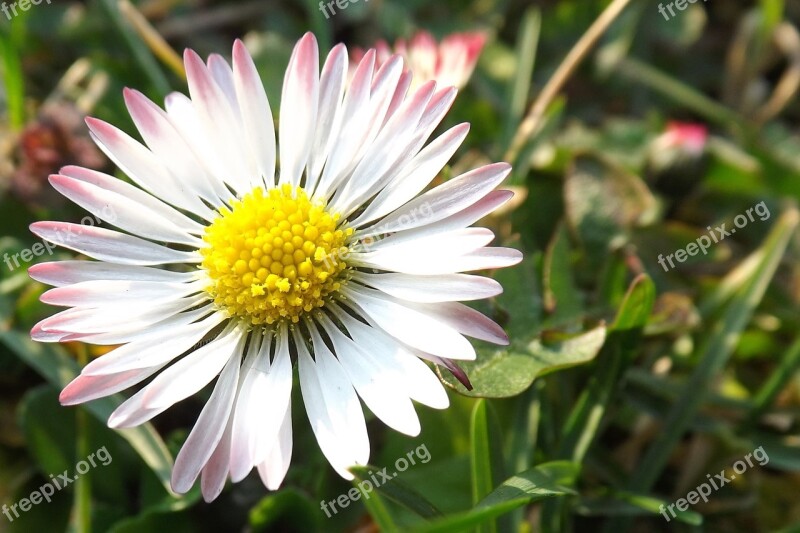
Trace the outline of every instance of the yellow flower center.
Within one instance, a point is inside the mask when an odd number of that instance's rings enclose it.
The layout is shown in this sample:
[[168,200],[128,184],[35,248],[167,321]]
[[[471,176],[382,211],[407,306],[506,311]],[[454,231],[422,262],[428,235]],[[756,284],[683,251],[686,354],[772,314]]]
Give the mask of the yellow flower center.
[[239,200],[232,200],[230,209],[223,206],[218,217],[206,228],[203,240],[209,245],[201,250],[202,264],[212,282],[206,289],[218,307],[232,316],[238,316],[254,325],[269,324],[285,319],[297,322],[302,314],[324,305],[326,297],[340,288],[341,274],[347,267],[342,258],[346,252],[345,242],[353,233],[353,228],[337,228],[340,214],[327,212],[325,203],[311,200],[303,189],[286,184],[266,192],[259,186]]

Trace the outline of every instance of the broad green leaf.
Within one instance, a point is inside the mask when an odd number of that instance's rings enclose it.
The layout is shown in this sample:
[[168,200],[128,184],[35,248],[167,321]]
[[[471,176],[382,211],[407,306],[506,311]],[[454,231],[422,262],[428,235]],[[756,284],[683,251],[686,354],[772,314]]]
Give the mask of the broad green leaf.
[[439,373],[444,383],[465,395],[475,397],[498,398],[514,396],[526,390],[537,377],[591,361],[599,352],[606,338],[606,330],[603,325],[577,335],[551,344],[535,338],[529,345],[491,351],[479,348],[477,361],[465,361],[461,365],[469,377],[473,386],[471,391],[467,390],[451,376]]
[[515,475],[508,479],[482,500],[470,511],[452,514],[444,518],[412,529],[416,533],[435,533],[462,532],[524,505],[548,498],[576,494],[572,488],[579,470],[579,465],[563,460],[543,464]]
[[[15,331],[2,331],[0,335],[0,341],[4,344],[51,384],[60,390],[68,384],[80,372],[77,363],[58,347],[48,344],[33,342],[27,334]],[[170,476],[173,462],[170,454],[161,438],[149,422],[137,427],[117,431],[135,450],[161,481],[165,489],[171,494]],[[104,424],[112,412],[125,400],[119,394],[86,403],[84,408]]]

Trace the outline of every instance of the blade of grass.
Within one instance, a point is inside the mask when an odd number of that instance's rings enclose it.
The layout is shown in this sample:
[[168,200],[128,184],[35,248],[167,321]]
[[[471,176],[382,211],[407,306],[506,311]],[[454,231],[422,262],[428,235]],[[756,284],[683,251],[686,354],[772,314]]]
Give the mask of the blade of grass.
[[745,132],[744,119],[734,111],[712,99],[707,97],[692,87],[635,58],[628,57],[619,61],[616,67],[616,72],[629,80],[640,83],[691,110],[711,121],[730,128],[738,132]]
[[141,13],[127,0],[120,0],[118,4],[119,10],[121,14],[127,21],[153,53],[160,60],[176,74],[183,79],[187,79],[182,59]]
[[521,24],[520,35],[517,43],[515,56],[517,59],[516,74],[508,88],[508,97],[509,107],[501,146],[508,146],[523,115],[530,90],[537,52],[541,29],[541,11],[537,8],[529,8],[525,13]]
[[747,426],[753,426],[758,420],[770,407],[774,402],[775,399],[791,379],[800,366],[800,336],[798,336],[788,350],[788,351],[780,360],[778,367],[772,373],[765,384],[762,386],[753,398],[754,405],[748,416]]
[[17,17],[11,21],[11,26],[8,32],[0,31],[0,56],[2,60],[2,70],[5,88],[9,122],[12,130],[17,131],[21,130],[25,123],[24,78],[20,56],[25,31],[23,17]]
[[[493,487],[491,456],[486,400],[480,399],[475,404],[471,418],[471,469],[473,505],[477,504],[481,499],[492,491]],[[496,524],[488,522],[479,527],[477,531],[488,533],[496,533]]]
[[520,125],[503,159],[513,165],[516,161],[528,139],[534,135],[539,128],[547,110],[569,78],[607,29],[627,6],[631,0],[613,0],[609,5],[581,37],[569,52],[542,90],[532,105],[528,114]]

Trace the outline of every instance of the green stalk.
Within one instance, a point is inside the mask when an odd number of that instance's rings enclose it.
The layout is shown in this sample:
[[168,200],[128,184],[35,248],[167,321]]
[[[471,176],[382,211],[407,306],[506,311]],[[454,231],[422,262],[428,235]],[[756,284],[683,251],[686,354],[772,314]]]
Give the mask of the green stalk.
[[[91,481],[88,473],[81,475],[75,474],[75,495],[72,514],[72,529],[78,533],[91,533]],[[88,415],[83,408],[76,410],[76,462],[88,457],[91,453],[89,438]],[[89,361],[87,344],[79,343],[77,359],[80,366],[84,367]]]

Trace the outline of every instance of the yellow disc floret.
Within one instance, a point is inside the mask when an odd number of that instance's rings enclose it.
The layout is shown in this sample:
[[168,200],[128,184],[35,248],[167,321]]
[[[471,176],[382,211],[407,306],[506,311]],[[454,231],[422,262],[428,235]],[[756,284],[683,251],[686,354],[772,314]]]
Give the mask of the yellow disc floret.
[[304,189],[285,185],[265,191],[260,187],[220,210],[220,215],[206,228],[203,240],[209,245],[201,250],[203,260],[201,264],[212,282],[206,289],[217,306],[232,316],[238,316],[254,325],[271,324],[284,318],[296,323],[302,314],[324,305],[326,297],[340,288],[342,270],[346,270],[346,242],[353,232],[353,228],[338,228],[340,214],[327,212],[324,202],[311,201]]

